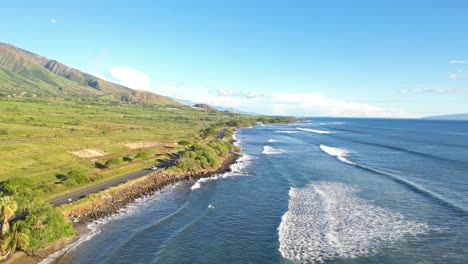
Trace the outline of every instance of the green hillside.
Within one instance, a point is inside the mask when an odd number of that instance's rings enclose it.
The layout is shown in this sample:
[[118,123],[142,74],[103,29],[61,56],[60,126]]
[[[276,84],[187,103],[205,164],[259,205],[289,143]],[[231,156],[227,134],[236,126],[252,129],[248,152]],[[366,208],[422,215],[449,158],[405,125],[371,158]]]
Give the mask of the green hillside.
[[110,101],[128,103],[138,103],[162,105],[180,105],[180,103],[166,97],[149,92],[136,90],[106,81],[94,76],[69,67],[55,60],[52,60],[5,43],[0,43],[0,96],[5,97],[32,97],[81,100],[90,101]]

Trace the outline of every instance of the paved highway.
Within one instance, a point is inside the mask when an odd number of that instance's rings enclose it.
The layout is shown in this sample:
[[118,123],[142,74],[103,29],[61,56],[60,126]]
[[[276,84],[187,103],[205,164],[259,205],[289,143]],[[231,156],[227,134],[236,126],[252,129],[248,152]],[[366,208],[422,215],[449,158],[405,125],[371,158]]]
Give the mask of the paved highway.
[[[112,179],[86,188],[81,189],[71,193],[50,199],[49,202],[55,206],[60,206],[83,198],[90,194],[99,192],[108,188],[112,187],[117,186],[128,181],[136,179],[142,177],[169,167],[175,164],[178,158],[177,156],[172,159],[156,165],[158,169],[154,170],[150,168],[146,168],[135,172]],[[224,128],[219,130],[215,137],[217,139],[221,139],[225,137],[225,132],[227,128]]]
[[128,181],[136,179],[142,177],[169,167],[175,164],[177,157],[170,160],[161,163],[156,165],[158,169],[154,170],[150,168],[146,168],[135,172],[112,179],[77,191],[64,195],[50,199],[49,202],[55,206],[60,206],[83,198],[92,193],[96,193],[111,187],[117,186]]

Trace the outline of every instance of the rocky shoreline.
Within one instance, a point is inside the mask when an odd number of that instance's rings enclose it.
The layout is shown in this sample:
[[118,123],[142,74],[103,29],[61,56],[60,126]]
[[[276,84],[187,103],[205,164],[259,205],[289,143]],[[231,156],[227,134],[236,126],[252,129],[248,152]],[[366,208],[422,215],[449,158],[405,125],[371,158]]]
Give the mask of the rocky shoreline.
[[74,207],[64,212],[67,218],[76,223],[77,222],[85,223],[100,219],[117,213],[120,209],[133,202],[138,198],[152,194],[171,184],[186,180],[193,180],[227,172],[231,170],[230,166],[236,162],[239,155],[230,152],[225,158],[221,166],[216,169],[199,172],[191,172],[172,174],[161,172],[157,172],[138,180],[127,183],[124,187],[109,191],[88,203]]
[[35,264],[40,262],[49,256],[63,249],[72,243],[76,242],[80,237],[90,231],[87,227],[88,223],[116,214],[119,210],[132,203],[137,199],[141,197],[153,194],[171,184],[186,180],[195,180],[231,171],[231,165],[237,162],[240,155],[235,153],[229,153],[224,159],[221,166],[215,169],[198,172],[189,172],[173,174],[162,172],[156,172],[148,176],[126,183],[118,188],[111,189],[89,201],[83,203],[64,211],[66,217],[75,223],[76,236],[75,237],[63,239],[43,250],[32,250],[24,252],[18,252],[5,263],[12,264]]

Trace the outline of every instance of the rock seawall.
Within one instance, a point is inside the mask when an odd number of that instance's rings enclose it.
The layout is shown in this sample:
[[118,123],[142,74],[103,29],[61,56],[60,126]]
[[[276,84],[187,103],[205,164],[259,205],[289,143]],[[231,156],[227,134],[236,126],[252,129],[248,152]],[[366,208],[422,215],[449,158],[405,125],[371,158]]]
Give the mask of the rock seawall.
[[154,193],[171,184],[185,180],[193,180],[205,177],[209,177],[215,174],[224,173],[230,171],[230,166],[235,163],[239,156],[233,153],[228,154],[219,168],[200,172],[190,172],[171,174],[164,172],[156,172],[143,178],[127,183],[123,186],[116,188],[110,189],[102,194],[97,194],[95,198],[83,203],[64,210],[64,214],[73,222],[90,222],[116,213],[130,203],[134,202],[137,198]]

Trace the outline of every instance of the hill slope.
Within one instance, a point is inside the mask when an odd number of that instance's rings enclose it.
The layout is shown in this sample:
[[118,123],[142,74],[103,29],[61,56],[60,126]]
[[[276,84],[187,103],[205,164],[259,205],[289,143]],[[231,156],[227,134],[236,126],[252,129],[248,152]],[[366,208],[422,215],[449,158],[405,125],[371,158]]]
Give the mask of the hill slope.
[[131,89],[127,87],[106,81],[97,77],[67,66],[55,60],[52,60],[5,43],[0,43],[0,97],[14,97],[18,96],[35,97],[69,98],[83,100],[95,100],[116,101],[130,103],[141,103],[171,105],[180,105],[180,103],[166,97],[149,92]]
[[425,117],[422,119],[440,120],[468,120],[468,113],[464,114],[463,114],[445,115],[435,116]]

